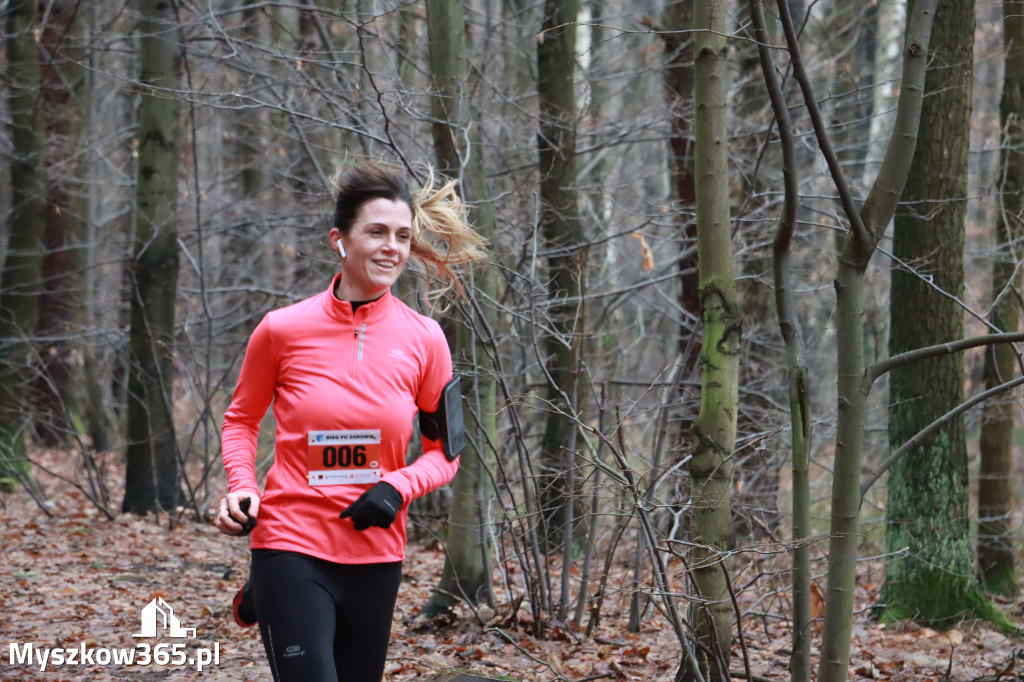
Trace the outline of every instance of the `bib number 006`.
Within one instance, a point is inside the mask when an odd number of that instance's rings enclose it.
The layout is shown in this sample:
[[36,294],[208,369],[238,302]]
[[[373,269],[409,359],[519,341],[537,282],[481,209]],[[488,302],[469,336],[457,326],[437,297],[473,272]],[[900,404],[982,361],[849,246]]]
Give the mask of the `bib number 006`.
[[364,467],[367,463],[367,450],[365,445],[356,445],[354,446],[342,445],[337,447],[333,446],[323,446],[322,463],[325,468],[329,468],[337,466],[342,467]]
[[380,462],[381,450],[381,435],[379,430],[339,430],[335,431],[311,431],[308,435],[307,456],[309,485],[314,486],[345,485],[375,483],[381,479],[382,474]]

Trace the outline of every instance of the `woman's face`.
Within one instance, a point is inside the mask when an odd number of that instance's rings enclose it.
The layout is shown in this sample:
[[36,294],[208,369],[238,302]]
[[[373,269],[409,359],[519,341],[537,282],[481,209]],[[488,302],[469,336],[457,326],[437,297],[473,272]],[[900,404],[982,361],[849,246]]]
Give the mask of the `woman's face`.
[[409,257],[412,237],[412,212],[404,201],[378,198],[367,202],[360,208],[347,235],[342,235],[338,228],[331,228],[330,233],[331,246],[337,251],[337,239],[341,239],[346,255],[341,260],[342,277],[336,292],[341,300],[356,301],[368,301],[378,297],[391,287],[400,275]]

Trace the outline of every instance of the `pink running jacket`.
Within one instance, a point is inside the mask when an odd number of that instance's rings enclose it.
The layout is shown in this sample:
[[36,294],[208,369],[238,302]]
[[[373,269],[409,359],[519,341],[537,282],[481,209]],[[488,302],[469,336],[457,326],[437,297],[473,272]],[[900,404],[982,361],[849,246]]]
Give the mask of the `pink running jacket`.
[[[452,480],[459,463],[447,461],[440,441],[423,439],[423,455],[409,466],[404,459],[417,410],[435,411],[443,388],[452,375],[451,355],[438,322],[417,313],[387,292],[378,300],[361,305],[353,315],[351,304],[333,297],[334,280],[325,292],[266,315],[251,335],[232,401],[225,415],[222,434],[223,459],[231,491],[258,491],[254,464],[259,426],[271,403],[276,424],[274,463],[268,472],[250,547],[290,550],[340,563],[374,563],[404,559],[408,502]],[[387,481],[403,496],[403,506],[391,527],[355,531],[350,519],[340,520],[337,515],[377,480]]]

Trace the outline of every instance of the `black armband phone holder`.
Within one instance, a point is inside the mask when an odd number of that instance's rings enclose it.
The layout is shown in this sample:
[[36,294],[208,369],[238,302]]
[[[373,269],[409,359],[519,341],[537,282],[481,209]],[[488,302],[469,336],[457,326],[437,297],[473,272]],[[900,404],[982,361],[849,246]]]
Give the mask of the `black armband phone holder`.
[[460,376],[456,374],[445,386],[442,392],[437,409],[432,412],[425,412],[421,410],[419,414],[419,423],[421,434],[431,440],[442,440],[444,452],[449,461],[454,461],[465,447],[467,440],[463,415]]

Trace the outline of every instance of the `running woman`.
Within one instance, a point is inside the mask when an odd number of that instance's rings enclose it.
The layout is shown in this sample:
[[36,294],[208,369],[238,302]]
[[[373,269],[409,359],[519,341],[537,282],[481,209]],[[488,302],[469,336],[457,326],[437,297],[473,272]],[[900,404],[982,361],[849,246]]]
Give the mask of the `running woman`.
[[[237,385],[223,423],[222,450],[230,490],[221,502],[216,526],[228,536],[252,531],[250,581],[235,599],[236,620],[243,602],[256,612],[241,619],[257,621],[272,673],[276,682],[379,682],[382,678],[405,550],[407,508],[411,501],[451,481],[458,467],[457,454],[443,450],[448,434],[437,418],[424,430],[423,455],[407,466],[405,456],[415,414],[438,415],[443,392],[453,375],[450,351],[438,323],[411,310],[389,292],[410,258],[416,259],[445,286],[461,290],[455,271],[458,265],[483,258],[483,241],[468,224],[452,181],[436,189],[432,178],[414,197],[402,172],[381,164],[367,164],[350,170],[337,181],[333,226],[327,235],[340,260],[340,271],[322,293],[266,315],[250,337]],[[255,453],[260,422],[271,405],[276,419],[275,458],[261,495],[255,475]]]

